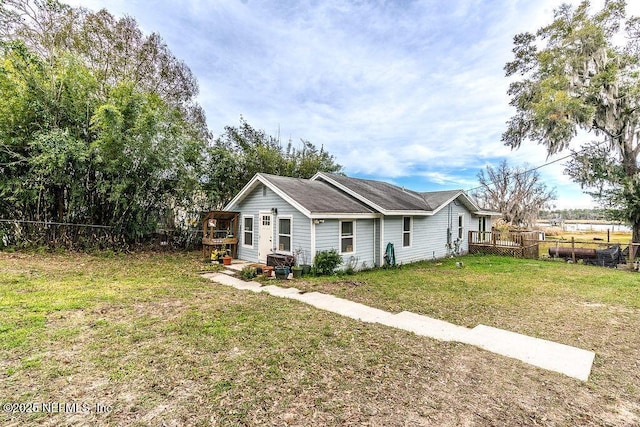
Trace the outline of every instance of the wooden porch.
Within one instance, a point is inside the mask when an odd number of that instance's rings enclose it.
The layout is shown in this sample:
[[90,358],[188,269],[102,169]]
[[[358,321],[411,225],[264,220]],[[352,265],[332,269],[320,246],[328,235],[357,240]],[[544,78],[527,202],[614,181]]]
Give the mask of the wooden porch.
[[215,211],[211,211],[203,218],[203,228],[202,251],[204,259],[210,259],[212,252],[225,253],[233,258],[237,258],[238,237],[238,230],[239,226],[238,222],[239,212]]
[[468,238],[470,254],[477,253],[524,258],[535,259],[539,257],[539,232],[507,232],[493,231],[487,232],[473,231],[469,231]]

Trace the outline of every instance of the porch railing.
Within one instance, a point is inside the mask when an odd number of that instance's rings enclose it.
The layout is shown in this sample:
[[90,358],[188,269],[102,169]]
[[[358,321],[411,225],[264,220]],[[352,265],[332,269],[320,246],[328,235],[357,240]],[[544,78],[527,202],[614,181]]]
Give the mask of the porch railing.
[[470,253],[485,253],[499,255],[506,255],[529,258],[538,258],[538,252],[539,234],[536,232],[511,232],[491,231],[487,232],[479,231],[469,231],[469,249]]

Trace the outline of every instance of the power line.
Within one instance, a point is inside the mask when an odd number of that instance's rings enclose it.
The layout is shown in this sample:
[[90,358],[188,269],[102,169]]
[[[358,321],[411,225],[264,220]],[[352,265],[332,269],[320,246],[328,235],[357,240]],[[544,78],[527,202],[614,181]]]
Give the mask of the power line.
[[[524,171],[513,174],[513,177],[524,175],[550,165],[566,159],[572,157],[577,154],[581,152],[586,150],[586,148],[585,148],[573,153],[546,163]],[[482,185],[466,190],[466,192],[471,192],[494,184],[491,183],[487,185]],[[599,145],[607,141],[604,141],[597,145]]]

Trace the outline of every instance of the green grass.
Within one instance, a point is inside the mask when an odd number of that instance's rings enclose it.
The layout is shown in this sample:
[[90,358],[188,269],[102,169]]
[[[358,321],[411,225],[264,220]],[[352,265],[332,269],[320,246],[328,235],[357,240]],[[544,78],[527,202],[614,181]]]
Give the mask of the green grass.
[[363,425],[635,425],[639,419],[640,308],[639,275],[586,266],[495,257],[463,256],[464,268],[455,267],[455,259],[415,264],[392,270],[378,270],[355,275],[289,282],[297,287],[331,293],[391,311],[410,310],[467,326],[483,323],[594,350],[598,356],[589,382],[583,383],[469,346],[455,343],[443,343],[379,325],[358,322],[293,301],[229,288],[203,279],[197,272],[207,269],[197,254],[140,254],[120,256],[0,253],[0,402],[83,402],[113,405],[109,414],[0,414],[1,425],[79,424],[96,425]]
[[376,270],[352,276],[312,279],[292,285],[308,290],[320,290],[394,312],[406,310],[433,316],[465,326],[474,326],[479,323],[494,324],[510,327],[519,327],[523,317],[536,317],[549,311],[549,304],[570,304],[601,303],[640,309],[640,275],[623,271],[580,265],[568,265],[561,262],[522,260],[506,257],[482,256],[468,256],[463,258],[463,268],[457,268],[456,263],[461,259],[451,259],[407,265],[398,269]]

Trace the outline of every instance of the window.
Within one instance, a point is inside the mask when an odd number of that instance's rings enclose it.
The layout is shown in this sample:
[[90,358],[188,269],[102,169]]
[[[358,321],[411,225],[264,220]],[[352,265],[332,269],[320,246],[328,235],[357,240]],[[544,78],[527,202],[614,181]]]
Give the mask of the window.
[[351,253],[355,251],[355,225],[354,221],[341,221],[340,224],[340,243],[341,253]]
[[278,249],[281,251],[291,252],[291,218],[278,218]]
[[479,217],[479,224],[478,231],[482,233],[486,232],[486,217]]
[[459,214],[458,219],[458,239],[462,240],[463,239],[464,227],[464,214]]
[[249,247],[253,247],[253,216],[247,216],[243,218],[243,245]]
[[488,240],[490,233],[488,234],[486,231],[487,222],[487,218],[485,217],[479,217],[478,233],[478,237],[480,242],[484,242]]
[[412,223],[412,218],[410,217],[403,217],[403,247],[407,247],[411,246]]

